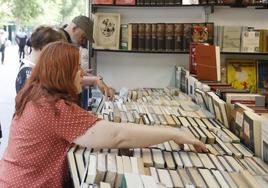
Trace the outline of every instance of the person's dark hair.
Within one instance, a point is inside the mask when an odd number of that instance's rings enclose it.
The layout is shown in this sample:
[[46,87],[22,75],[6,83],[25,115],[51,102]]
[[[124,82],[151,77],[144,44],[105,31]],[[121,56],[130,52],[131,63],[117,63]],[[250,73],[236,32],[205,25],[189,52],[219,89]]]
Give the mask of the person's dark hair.
[[57,41],[66,41],[66,39],[62,32],[56,30],[51,27],[47,26],[39,26],[39,27],[35,29],[35,30],[32,34],[30,38],[27,42],[28,43],[27,45],[37,50],[41,50],[49,43]]

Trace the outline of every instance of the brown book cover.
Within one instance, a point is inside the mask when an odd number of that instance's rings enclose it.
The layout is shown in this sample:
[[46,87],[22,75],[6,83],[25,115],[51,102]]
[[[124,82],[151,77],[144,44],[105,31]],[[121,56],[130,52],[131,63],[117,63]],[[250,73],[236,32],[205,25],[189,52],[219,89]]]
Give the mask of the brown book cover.
[[170,23],[166,23],[168,24],[165,24],[165,47],[166,51],[174,51],[174,42],[175,44],[174,35],[174,24]]
[[132,30],[132,50],[138,50],[138,24],[134,23],[131,24]]
[[151,5],[156,5],[157,4],[157,0],[151,0]]
[[144,0],[144,5],[148,6],[151,5],[151,0]]
[[113,0],[93,0],[92,4],[113,4]]
[[145,24],[143,23],[139,23],[138,26],[138,50],[142,50],[141,51],[145,49]]
[[220,81],[220,51],[218,46],[210,45],[198,44],[196,47],[196,68],[197,76],[200,80],[219,81]]
[[152,49],[153,51],[157,50],[157,24],[152,24],[152,36],[151,34],[152,38]]
[[160,51],[164,51],[165,49],[165,24],[163,23],[158,23],[157,26],[157,50]]
[[152,50],[152,24],[146,23],[145,26],[145,50],[148,51]]
[[135,5],[136,3],[136,1],[134,0],[115,0],[115,4],[118,5]]
[[157,5],[164,5],[165,4],[165,0],[157,0]]
[[182,46],[183,32],[183,24],[181,23],[175,23],[174,26],[174,36],[175,34],[174,38],[175,36],[174,43],[175,41],[174,47],[175,51],[180,51],[182,50]]
[[214,43],[214,23],[206,23],[206,25],[208,33],[208,41],[207,42],[211,45],[215,44]]
[[182,50],[187,51],[189,50],[190,44],[192,40],[192,24],[190,23],[186,23],[184,24],[183,25],[183,35],[182,46]]
[[174,4],[177,5],[181,5],[182,4],[182,0],[174,0]]
[[199,0],[199,4],[205,5],[203,4],[208,4],[208,1],[206,0]]
[[165,0],[165,5],[174,5],[174,0]]

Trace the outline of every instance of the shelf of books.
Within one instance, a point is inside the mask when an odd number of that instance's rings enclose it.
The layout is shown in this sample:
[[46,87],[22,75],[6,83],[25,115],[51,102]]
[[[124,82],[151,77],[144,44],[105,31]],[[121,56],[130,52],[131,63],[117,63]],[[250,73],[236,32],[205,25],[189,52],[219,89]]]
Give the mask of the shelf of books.
[[[104,120],[120,123],[133,123],[138,126],[142,124],[150,126],[166,126],[187,131],[207,145],[208,153],[198,153],[192,145],[185,144],[181,149],[173,140],[145,148],[125,149],[104,149],[98,150],[76,146],[72,147],[68,152],[68,158],[70,170],[75,188],[82,187],[99,187],[103,188],[118,187],[140,188],[179,187],[249,187],[268,187],[268,163],[267,151],[268,141],[267,136],[268,130],[267,119],[252,105],[246,106],[245,104],[250,101],[260,107],[265,104],[262,96],[247,93],[227,95],[225,101],[211,91],[212,85],[196,80],[194,90],[191,90],[192,86],[187,70],[177,68],[177,72],[180,76],[178,84],[180,88],[142,88],[130,90],[124,98],[111,101],[100,100],[98,108]],[[233,104],[232,102],[239,99],[240,103]]]

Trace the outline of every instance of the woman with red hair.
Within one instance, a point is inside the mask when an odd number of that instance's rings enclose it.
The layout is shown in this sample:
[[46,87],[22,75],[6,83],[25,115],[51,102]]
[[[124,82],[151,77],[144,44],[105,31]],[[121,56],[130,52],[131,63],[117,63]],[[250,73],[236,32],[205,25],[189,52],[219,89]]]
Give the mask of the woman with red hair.
[[77,95],[81,90],[81,83],[82,75],[79,63],[79,50],[73,45],[63,42],[55,42],[46,46],[42,51],[38,61],[25,85],[16,97],[16,109],[11,127],[8,146],[0,163],[0,188],[13,187],[29,187],[33,188],[48,187],[63,187],[65,181],[67,176],[67,169],[66,156],[68,148],[74,143],[85,147],[94,148],[127,148],[146,147],[170,140],[174,140],[178,144],[193,144],[198,151],[202,151],[206,150],[205,146],[198,140],[193,138],[183,131],[179,129],[146,126],[123,123],[119,125],[115,123],[102,120],[92,113],[84,110],[77,105],[78,102]]

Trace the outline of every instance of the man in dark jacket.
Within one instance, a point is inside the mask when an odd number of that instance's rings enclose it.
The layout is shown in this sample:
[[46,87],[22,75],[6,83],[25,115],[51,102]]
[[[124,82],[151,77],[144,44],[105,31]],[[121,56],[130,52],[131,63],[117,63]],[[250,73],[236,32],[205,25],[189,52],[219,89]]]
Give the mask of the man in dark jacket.
[[17,43],[19,47],[19,56],[20,62],[22,58],[23,60],[25,56],[25,48],[27,39],[27,35],[24,31],[23,29],[19,29],[19,31],[16,35],[16,39],[15,37]]

